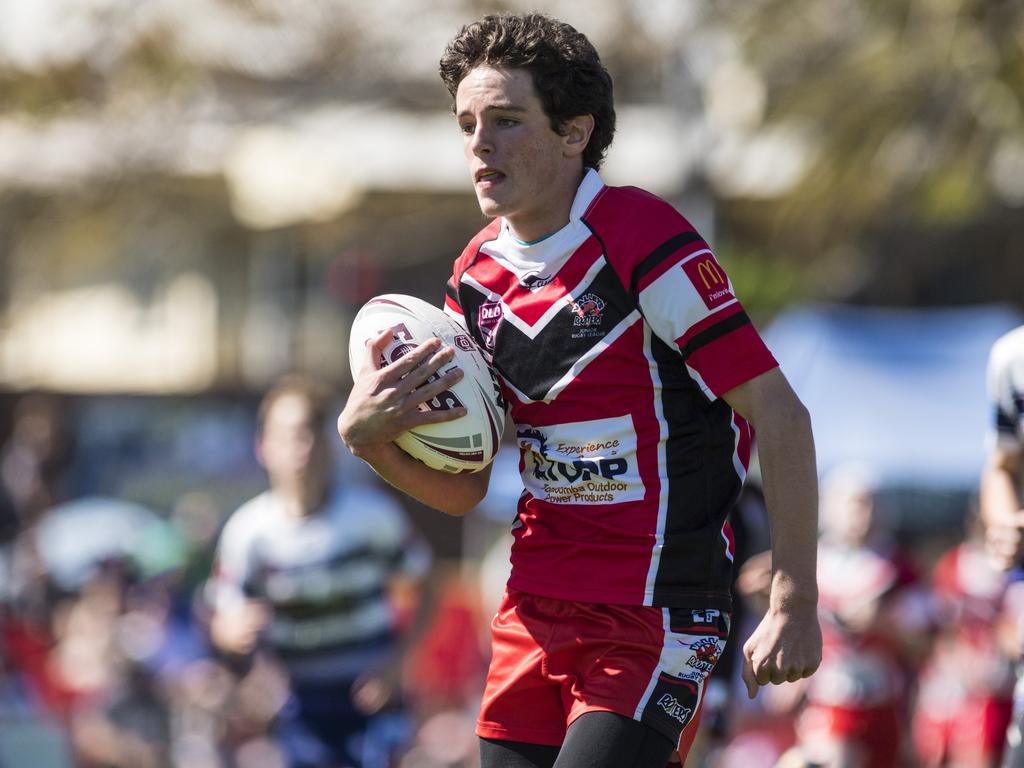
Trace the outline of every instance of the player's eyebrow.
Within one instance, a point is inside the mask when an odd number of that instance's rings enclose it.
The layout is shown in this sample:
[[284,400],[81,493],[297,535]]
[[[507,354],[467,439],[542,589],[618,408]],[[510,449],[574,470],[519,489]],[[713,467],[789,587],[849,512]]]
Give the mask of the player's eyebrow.
[[[527,108],[517,105],[511,102],[501,102],[489,105],[484,110],[485,112],[500,111],[504,112],[523,113],[528,112]],[[470,110],[464,110],[456,114],[457,118],[471,115]]]

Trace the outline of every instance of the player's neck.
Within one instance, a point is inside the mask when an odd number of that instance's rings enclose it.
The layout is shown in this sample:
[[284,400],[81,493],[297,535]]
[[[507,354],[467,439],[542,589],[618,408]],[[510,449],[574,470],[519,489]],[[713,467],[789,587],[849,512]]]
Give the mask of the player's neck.
[[326,498],[326,488],[318,485],[314,487],[309,485],[297,487],[276,487],[272,490],[282,507],[287,517],[295,519],[305,518],[311,516],[322,507]]
[[529,245],[545,240],[565,227],[570,221],[572,208],[586,172],[585,168],[580,167],[571,173],[559,174],[553,179],[550,192],[539,206],[523,213],[510,215],[505,217],[511,235],[522,244]]

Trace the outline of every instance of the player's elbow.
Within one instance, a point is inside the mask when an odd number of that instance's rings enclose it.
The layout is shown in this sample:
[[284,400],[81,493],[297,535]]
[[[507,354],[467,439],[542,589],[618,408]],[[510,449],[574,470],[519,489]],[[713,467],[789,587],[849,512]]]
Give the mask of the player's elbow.
[[812,440],[812,424],[810,412],[795,394],[787,388],[769,402],[764,402],[759,408],[754,425],[760,439],[776,434],[788,441],[804,439]]
[[436,507],[440,511],[454,517],[463,517],[478,506],[486,495],[488,487],[488,480],[487,473],[463,473],[458,475],[452,475],[450,480],[446,479],[444,491]]
[[465,495],[461,495],[457,498],[452,500],[451,505],[441,511],[454,517],[462,517],[473,511],[479,503],[483,501],[483,497],[486,496],[486,492],[478,493],[474,491]]
[[794,431],[797,431],[810,437],[812,433],[812,422],[810,413],[806,406],[795,396],[787,402],[786,421]]

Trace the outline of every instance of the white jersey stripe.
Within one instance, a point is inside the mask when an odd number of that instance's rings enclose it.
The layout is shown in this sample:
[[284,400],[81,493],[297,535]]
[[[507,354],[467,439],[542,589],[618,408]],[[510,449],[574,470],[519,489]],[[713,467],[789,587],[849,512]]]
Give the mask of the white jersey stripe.
[[739,447],[742,437],[741,427],[737,422],[735,415],[731,421],[730,425],[735,435],[733,457],[733,464],[737,474],[741,482],[745,481],[747,470],[742,461],[740,456]]
[[581,357],[576,361],[566,374],[549,389],[544,399],[545,402],[550,402],[567,386],[575,380],[590,363],[599,357],[602,352],[609,347],[631,327],[643,318],[638,310],[634,310],[621,321],[611,332],[606,335],[602,341],[594,345]]
[[[662,656],[654,668],[646,688],[639,700],[633,716],[634,720],[641,721],[643,712],[649,702],[664,666],[663,661],[664,650]],[[669,643],[670,627],[670,611],[666,608],[661,608],[663,632],[663,645]]]
[[[659,441],[657,453],[659,485],[658,516],[654,543],[652,548],[650,564],[647,575],[643,600],[643,605],[653,605],[656,580],[661,561],[661,556],[664,545],[664,534],[667,517],[668,497],[667,466],[666,449],[668,433],[668,424],[663,411],[662,396],[662,384],[658,370],[658,365],[651,350],[651,337],[652,331],[649,325],[644,325],[644,354],[647,360],[654,396],[654,410],[659,426]],[[667,610],[665,614],[667,620]]]
[[[468,271],[461,276],[460,280],[488,297],[488,302],[496,302],[501,300],[501,295],[496,293],[486,286],[478,281]],[[503,309],[505,307],[504,302],[502,302]]]

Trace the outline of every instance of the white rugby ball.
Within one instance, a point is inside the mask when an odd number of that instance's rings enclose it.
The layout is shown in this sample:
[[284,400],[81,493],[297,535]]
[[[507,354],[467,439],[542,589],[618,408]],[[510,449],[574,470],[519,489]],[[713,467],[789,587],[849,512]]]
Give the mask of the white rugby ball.
[[465,374],[453,387],[420,406],[420,410],[448,410],[462,405],[467,409],[466,415],[451,421],[420,426],[401,434],[395,442],[406,452],[430,467],[453,473],[478,471],[490,464],[497,452],[504,426],[505,410],[496,376],[472,339],[463,327],[439,308],[412,296],[397,294],[387,294],[371,298],[358,312],[352,324],[349,340],[349,356],[353,377],[357,376],[366,354],[366,342],[383,330],[393,328],[393,336],[377,363],[382,367],[391,364],[433,336],[455,349],[454,359],[440,368],[434,376],[442,376],[457,366]]

